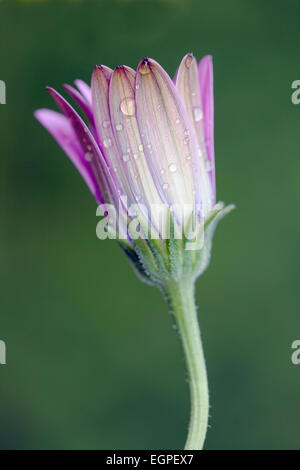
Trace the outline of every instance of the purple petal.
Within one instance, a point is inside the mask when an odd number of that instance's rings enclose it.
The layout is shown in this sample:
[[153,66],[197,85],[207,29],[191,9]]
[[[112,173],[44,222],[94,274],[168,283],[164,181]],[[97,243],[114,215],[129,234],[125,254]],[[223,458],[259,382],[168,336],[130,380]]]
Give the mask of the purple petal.
[[74,81],[74,82],[76,86],[80,92],[89,104],[92,106],[92,98],[91,87],[85,82],[82,80],[78,79]]
[[214,204],[213,199],[214,199],[211,181],[211,174],[213,170],[210,160],[208,158],[205,142],[203,116],[204,115],[198,75],[198,65],[195,58],[192,54],[187,54],[182,60],[177,72],[176,79],[176,87],[182,99],[187,112],[195,135],[197,140],[199,156],[198,154],[200,166],[201,187],[203,188],[203,208],[205,213],[209,213]]
[[94,117],[91,105],[87,102],[85,98],[74,88],[71,86],[67,84],[66,83],[63,87],[69,94],[80,107],[86,116],[92,126],[94,126]]
[[103,198],[91,167],[90,163],[85,159],[83,150],[70,122],[66,117],[59,113],[48,109],[40,109],[35,111],[34,115],[39,122],[43,125],[54,138],[65,152],[73,163],[83,178],[98,203],[103,202]]
[[170,77],[158,63],[151,59],[144,59],[139,65],[136,77],[136,92],[137,118],[141,135],[143,140],[144,150],[154,177],[169,204],[193,204],[201,201],[200,192],[200,183],[199,161],[197,155],[197,146],[189,120],[179,95]]
[[48,87],[47,90],[48,90],[63,113],[68,119],[77,137],[82,149],[84,157],[88,162],[93,172],[99,188],[105,202],[112,202],[115,195],[113,184],[106,162],[95,140],[87,126],[67,101],[57,92],[53,89]]
[[213,86],[213,70],[212,57],[208,55],[203,57],[199,63],[198,69],[199,75],[200,89],[202,100],[203,109],[204,115],[204,124],[205,142],[207,150],[208,158],[210,162],[213,169],[211,173],[213,191],[215,199],[215,169],[214,159],[215,161],[214,152],[214,109]]

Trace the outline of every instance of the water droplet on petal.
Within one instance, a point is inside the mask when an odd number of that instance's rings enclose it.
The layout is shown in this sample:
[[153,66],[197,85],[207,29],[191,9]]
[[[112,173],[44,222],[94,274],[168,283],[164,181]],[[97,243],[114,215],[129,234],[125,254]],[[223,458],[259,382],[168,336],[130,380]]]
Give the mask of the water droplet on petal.
[[163,175],[165,172],[166,171],[162,168],[160,171],[161,174]]
[[190,68],[191,65],[193,60],[193,56],[190,54],[189,53],[185,60],[185,66],[188,68]]
[[175,121],[176,124],[180,124],[180,120],[178,117]]
[[116,125],[116,130],[119,132],[123,130],[123,125],[120,123]]
[[139,73],[143,75],[149,74],[150,73],[150,69],[149,65],[148,60],[144,60],[141,65],[139,69]]
[[103,144],[105,148],[107,148],[111,147],[112,143],[111,139],[109,138],[105,139],[104,138]]
[[191,160],[191,155],[187,155],[186,158],[187,160]]
[[136,153],[134,153],[133,156],[134,159],[137,159],[138,158],[138,154]]
[[177,168],[176,164],[175,163],[171,163],[170,165],[169,163],[168,169],[169,167],[169,171],[173,173],[176,172]]
[[103,122],[103,126],[105,129],[109,127],[110,125],[110,121],[106,120],[104,121]]
[[193,111],[194,114],[194,118],[196,122],[202,121],[201,120],[203,117],[203,113],[200,107],[195,107]]
[[189,137],[185,137],[183,141],[184,145],[188,145],[189,143]]
[[143,146],[141,143],[138,147],[139,151],[142,152],[143,150]]
[[89,152],[87,152],[86,151],[85,156],[86,161],[90,162],[92,160],[93,156],[93,154]]
[[169,188],[169,184],[167,183],[163,183],[162,187],[165,191],[166,190]]
[[123,158],[123,160],[125,163],[129,161],[130,159],[129,155],[128,154],[124,154],[122,158]]
[[213,170],[213,165],[211,161],[207,160],[205,164],[206,171],[208,171],[208,172]]
[[135,115],[135,101],[133,98],[129,98],[127,97],[122,100],[120,104],[120,108],[123,114],[128,116],[132,116]]

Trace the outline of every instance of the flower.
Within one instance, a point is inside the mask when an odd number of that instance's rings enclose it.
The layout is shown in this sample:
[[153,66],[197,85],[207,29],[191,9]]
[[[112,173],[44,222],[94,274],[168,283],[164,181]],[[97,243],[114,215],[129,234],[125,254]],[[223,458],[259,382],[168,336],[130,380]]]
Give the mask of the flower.
[[[96,66],[93,72],[91,87],[81,80],[75,80],[77,90],[69,85],[63,86],[81,109],[86,118],[87,123],[79,116],[71,105],[54,89],[47,87],[62,113],[46,109],[37,110],[34,115],[56,140],[77,168],[100,206],[98,215],[107,215],[109,204],[113,213],[98,225],[114,238],[119,235],[121,245],[144,280],[161,285],[170,277],[179,278],[188,271],[196,278],[208,264],[212,233],[216,224],[232,207],[224,208],[223,202],[216,205],[213,122],[213,73],[211,56],[204,56],[198,65],[193,54],[187,54],[182,60],[173,81],[159,64],[151,59],[142,59],[136,72],[127,66],[116,67],[113,71],[105,66]],[[172,226],[177,239],[184,239],[185,243],[172,243]],[[180,253],[180,262],[172,260],[172,252]],[[198,251],[191,264],[189,250]],[[193,236],[197,243],[189,243]]]
[[119,242],[141,279],[160,288],[167,298],[181,334],[191,386],[191,420],[186,449],[202,449],[206,432],[208,416],[208,394],[206,372],[194,300],[194,281],[209,264],[213,234],[218,221],[234,207],[216,203],[214,148],[214,137],[213,72],[211,56],[204,56],[198,65],[193,54],[187,54],[182,60],[173,81],[159,64],[153,60],[144,58],[139,64],[136,71],[126,66],[116,67],[113,71],[104,65],[96,66],[92,74],[91,87],[79,79],[75,81],[76,89],[68,85],[63,87],[77,104],[86,118],[85,122],[67,101],[55,89],[47,88],[60,109],[61,113],[46,109],[37,110],[34,115],[56,140],[77,168],[99,205],[96,213],[102,217],[97,227],[98,238],[119,238]]

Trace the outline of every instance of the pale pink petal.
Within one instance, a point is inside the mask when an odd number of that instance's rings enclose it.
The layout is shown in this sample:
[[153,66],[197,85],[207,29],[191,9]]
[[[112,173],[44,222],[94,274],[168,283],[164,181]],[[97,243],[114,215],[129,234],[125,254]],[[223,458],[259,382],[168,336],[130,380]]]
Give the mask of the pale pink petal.
[[130,185],[127,177],[123,170],[123,165],[125,165],[115,137],[115,132],[113,128],[112,123],[109,105],[109,85],[112,73],[112,71],[106,67],[102,66],[97,66],[94,70],[92,78],[92,91],[93,107],[95,116],[95,120],[98,137],[102,150],[111,169],[121,191],[122,195],[126,195],[129,199],[129,203],[135,202],[132,189]]
[[154,182],[145,156],[141,138],[136,118],[135,91],[135,71],[127,67],[123,66],[115,68],[110,82],[109,95],[110,113],[114,132],[121,158],[121,171],[123,172],[137,202],[146,205],[149,209],[152,204],[161,204],[162,202]]
[[197,146],[191,125],[181,99],[170,77],[158,63],[151,59],[144,59],[138,66],[136,78],[136,94],[137,118],[145,152],[155,181],[169,203],[178,205],[200,203],[201,199],[199,162],[197,152]]
[[205,142],[203,118],[204,114],[202,100],[199,83],[198,72],[198,65],[195,58],[192,54],[187,54],[182,60],[177,72],[176,79],[176,87],[182,99],[187,112],[195,135],[197,140],[198,148],[198,156],[200,164],[200,179],[201,183],[203,200],[202,199],[204,214],[209,213],[214,203],[214,197],[211,179],[211,174],[213,170],[210,160],[208,158]]
[[208,158],[212,167],[211,176],[214,198],[216,197],[215,176],[214,136],[214,108],[213,85],[213,65],[211,56],[208,55],[203,57],[199,63],[198,69],[199,75],[200,89],[202,100],[204,119],[204,124],[205,142],[207,150]]

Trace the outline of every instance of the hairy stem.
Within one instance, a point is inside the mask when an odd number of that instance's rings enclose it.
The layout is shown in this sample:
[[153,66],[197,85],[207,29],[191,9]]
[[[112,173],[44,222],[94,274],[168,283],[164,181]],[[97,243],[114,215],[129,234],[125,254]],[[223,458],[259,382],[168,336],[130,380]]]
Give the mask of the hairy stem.
[[194,298],[194,280],[188,279],[184,279],[178,282],[172,281],[167,285],[166,290],[170,307],[175,317],[183,347],[188,375],[190,390],[191,408],[189,429],[185,449],[190,450],[199,450],[203,449],[208,423],[209,401],[207,375],[205,362]]

